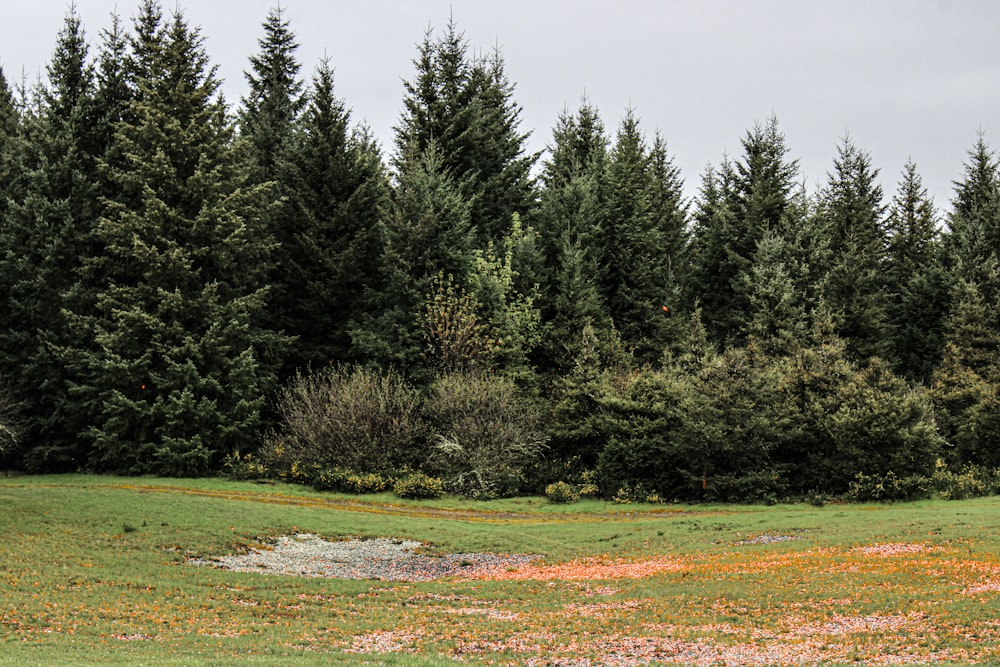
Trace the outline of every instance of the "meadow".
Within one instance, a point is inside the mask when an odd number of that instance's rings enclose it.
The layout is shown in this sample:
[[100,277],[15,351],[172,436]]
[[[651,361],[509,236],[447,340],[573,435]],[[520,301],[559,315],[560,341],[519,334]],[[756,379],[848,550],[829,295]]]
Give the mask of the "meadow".
[[[592,500],[556,506],[543,499],[404,501],[390,495],[354,496],[315,492],[302,487],[209,479],[181,480],[76,476],[0,477],[0,665],[320,665],[546,664],[569,665],[972,664],[1000,661],[1000,497],[876,505],[622,505]],[[539,561],[485,578],[452,578],[428,582],[322,579],[235,572],[189,565],[188,560],[234,553],[267,543],[268,538],[300,532],[316,533],[326,538],[389,536],[423,541],[430,553],[538,553]]]

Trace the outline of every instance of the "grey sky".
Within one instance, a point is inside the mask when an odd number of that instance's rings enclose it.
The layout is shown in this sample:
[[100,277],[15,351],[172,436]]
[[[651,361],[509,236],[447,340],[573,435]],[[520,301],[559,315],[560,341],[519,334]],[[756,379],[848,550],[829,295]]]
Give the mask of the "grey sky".
[[[392,149],[392,130],[401,110],[402,80],[412,77],[416,46],[427,28],[443,29],[451,13],[474,49],[501,48],[523,115],[522,129],[531,131],[530,149],[543,150],[561,109],[576,109],[584,92],[601,112],[609,131],[614,131],[626,107],[633,107],[648,135],[660,130],[693,196],[706,165],[740,153],[740,139],[753,124],[775,114],[811,191],[824,182],[841,138],[848,133],[880,169],[887,202],[894,192],[904,162],[911,156],[939,208],[947,208],[968,151],[981,128],[992,146],[1000,148],[1000,2],[989,0],[689,0],[574,0],[401,0],[333,2],[318,0],[281,0],[301,47],[298,53],[306,78],[325,52],[336,71],[336,92],[353,111],[353,119],[367,121],[388,154]],[[208,52],[224,80],[227,100],[237,102],[244,89],[243,71],[262,34],[261,24],[275,0],[181,0],[187,21],[202,28]],[[49,59],[68,4],[57,0],[4,2],[0,17],[0,62],[9,80],[36,79]],[[114,8],[130,24],[137,0],[75,0],[94,52]]]

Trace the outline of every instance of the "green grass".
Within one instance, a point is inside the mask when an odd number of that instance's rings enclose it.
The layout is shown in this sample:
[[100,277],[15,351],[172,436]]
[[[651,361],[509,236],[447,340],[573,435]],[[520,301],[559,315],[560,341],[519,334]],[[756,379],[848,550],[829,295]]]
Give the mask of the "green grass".
[[[359,497],[319,493],[300,487],[223,481],[60,476],[0,478],[0,665],[142,664],[161,665],[441,664],[454,660],[523,664],[537,657],[558,661],[587,656],[599,663],[662,661],[730,664],[813,656],[822,664],[913,657],[928,664],[1000,661],[1000,498],[890,505],[688,506],[617,505],[596,501],[554,506],[543,499],[404,501],[389,495]],[[577,563],[563,570],[541,569],[534,580],[405,583],[311,579],[230,572],[187,565],[185,560],[243,550],[264,538],[299,531],[328,536],[394,536],[426,541],[438,552],[496,551],[541,554],[547,567]],[[642,577],[593,579],[607,570],[584,570],[586,560],[644,562],[655,559],[670,566]],[[797,538],[770,544],[746,543],[765,534]],[[349,653],[381,646],[394,652]]]

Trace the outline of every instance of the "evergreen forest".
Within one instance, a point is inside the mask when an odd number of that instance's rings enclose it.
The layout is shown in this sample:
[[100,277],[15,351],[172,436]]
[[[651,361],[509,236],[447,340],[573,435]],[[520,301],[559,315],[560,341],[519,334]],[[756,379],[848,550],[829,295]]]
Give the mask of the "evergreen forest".
[[869,154],[848,137],[835,147],[825,182],[810,192],[775,117],[752,122],[735,153],[706,168],[690,199],[663,134],[646,130],[631,109],[610,127],[587,98],[559,115],[543,154],[532,154],[502,52],[473,49],[455,22],[425,34],[403,83],[401,111],[391,146],[381,146],[334,89],[333,63],[300,64],[294,30],[280,8],[263,18],[258,51],[247,59],[244,98],[226,102],[199,28],[148,0],[129,21],[117,18],[91,43],[74,8],[66,16],[43,80],[30,86],[0,74],[0,468],[41,474],[77,471],[126,475],[271,477],[344,490],[383,490],[416,497],[448,491],[477,498],[549,491],[550,498],[589,494],[629,501],[765,501],[817,497],[887,500],[925,496],[943,488],[988,494],[1000,488],[1000,179],[997,155],[981,131],[969,150],[947,214],[934,206],[913,161],[900,166],[895,192],[884,192]]

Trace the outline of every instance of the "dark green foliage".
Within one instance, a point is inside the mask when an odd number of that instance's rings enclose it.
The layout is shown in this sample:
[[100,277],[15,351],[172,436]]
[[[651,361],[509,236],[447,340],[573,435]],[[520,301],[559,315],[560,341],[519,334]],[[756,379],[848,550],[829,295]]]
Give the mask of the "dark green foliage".
[[273,325],[296,339],[284,352],[283,377],[289,377],[295,370],[358,360],[351,346],[350,325],[363,316],[366,292],[382,286],[379,261],[383,249],[379,223],[388,206],[388,183],[377,147],[363,130],[349,130],[350,114],[334,95],[332,69],[325,61],[316,69],[307,104],[296,132],[278,165],[285,195],[278,214],[280,225],[274,230],[280,242],[271,282]]
[[638,119],[629,111],[621,123],[608,167],[604,218],[596,236],[599,264],[600,287],[607,311],[626,344],[634,348],[637,359],[647,363],[657,360],[677,332],[671,309],[682,312],[679,281],[675,264],[679,266],[686,222],[686,211],[682,199],[682,182],[677,169],[667,155],[661,138],[657,137],[652,149],[648,147],[639,127]]
[[910,379],[927,380],[939,360],[944,341],[944,322],[950,309],[952,281],[941,260],[937,214],[913,162],[908,160],[887,218],[888,252],[884,278],[890,293],[889,322],[893,335],[893,348],[889,355],[896,360],[899,372]]
[[983,295],[993,301],[1000,292],[1000,287],[989,273],[996,267],[1000,245],[1000,175],[996,156],[981,133],[975,145],[969,152],[969,160],[965,165],[964,179],[956,183],[956,193],[953,202],[953,210],[948,219],[948,231],[944,238],[946,258],[958,278],[977,283],[989,292]]
[[985,300],[977,284],[961,282],[955,296],[957,303],[946,325],[947,339],[942,360],[932,375],[932,393],[937,411],[941,434],[951,446],[949,462],[956,466],[963,463],[996,467],[1000,464],[1000,401],[997,394],[1000,383],[1000,334],[997,327],[996,305]]
[[525,155],[524,144],[528,135],[520,132],[520,108],[513,99],[513,86],[507,78],[501,53],[494,51],[489,57],[471,58],[466,40],[453,21],[449,22],[444,34],[435,41],[430,31],[425,35],[415,62],[416,74],[413,80],[405,82],[404,112],[396,129],[396,169],[402,173],[414,156],[423,154],[435,143],[440,154],[441,170],[450,174],[460,192],[470,203],[470,221],[480,248],[489,240],[498,241],[505,232],[513,213],[526,214],[534,202],[534,187],[529,173],[537,156]]
[[250,58],[251,71],[244,73],[250,89],[247,97],[243,99],[240,120],[241,138],[246,142],[247,158],[253,167],[252,179],[256,182],[280,180],[281,174],[278,166],[291,142],[295,123],[305,104],[302,81],[298,78],[300,66],[294,55],[298,47],[288,21],[283,16],[283,10],[280,6],[270,11],[263,24],[264,37],[258,40],[260,52]]
[[426,374],[426,365],[423,361],[424,339],[421,323],[422,313],[428,296],[434,293],[434,282],[439,275],[452,276],[457,285],[464,287],[474,266],[474,234],[470,224],[470,205],[443,167],[443,157],[434,143],[423,154],[414,154],[399,175],[387,220],[384,224],[384,250],[378,264],[384,284],[381,290],[369,292],[365,311],[351,330],[352,340],[359,354],[384,366],[394,365],[407,373]]
[[261,351],[281,339],[253,326],[264,305],[266,272],[271,246],[260,225],[260,216],[267,211],[266,188],[244,188],[245,179],[232,146],[233,132],[200,36],[178,13],[161,29],[157,6],[144,5],[132,44],[132,84],[137,92],[126,121],[118,124],[115,139],[121,149],[122,165],[109,165],[108,177],[120,196],[110,202],[95,231],[105,253],[89,260],[82,273],[94,292],[73,307],[73,342],[60,352],[72,369],[71,390],[76,402],[86,412],[87,424],[80,434],[90,442],[89,467],[130,474],[199,475],[216,469],[224,456],[256,440],[264,397],[272,382],[271,370],[260,363]]
[[855,359],[863,360],[873,356],[887,358],[891,352],[891,329],[889,321],[889,295],[885,280],[887,242],[883,226],[882,188],[877,183],[878,170],[873,168],[869,156],[858,149],[847,137],[841,145],[826,187],[820,195],[820,213],[829,239],[830,265],[824,291],[825,301],[833,316],[836,332],[845,340],[849,354]]
[[542,372],[558,372],[571,367],[578,352],[576,348],[585,325],[607,330],[610,323],[598,285],[599,231],[604,215],[603,193],[606,181],[607,145],[603,124],[594,108],[585,101],[576,114],[561,113],[553,134],[550,159],[544,163],[542,179],[545,184],[535,218],[538,227],[544,266],[539,303],[546,330],[538,357]]
[[66,369],[53,350],[73,339],[62,311],[67,304],[67,292],[77,283],[83,262],[93,252],[92,228],[99,211],[97,160],[105,150],[98,143],[93,69],[87,61],[88,48],[80,19],[72,10],[66,17],[47,71],[48,83],[37,88],[35,101],[21,119],[22,131],[6,146],[4,160],[10,169],[1,230],[3,254],[0,258],[0,291],[5,297],[0,306],[0,347],[3,351],[0,366],[25,406],[25,465],[32,470],[70,470],[81,466],[85,457],[76,436],[80,426],[76,405],[66,390]]
[[771,117],[765,125],[758,124],[742,139],[743,157],[735,163],[725,160],[719,169],[711,169],[704,175],[696,212],[690,252],[691,261],[687,299],[701,306],[706,327],[712,339],[721,343],[745,343],[750,296],[744,291],[745,281],[742,277],[750,272],[757,246],[768,230],[795,228],[796,221],[787,221],[787,215],[799,213],[800,209],[791,205],[798,169],[797,163],[788,159],[784,137],[779,131],[776,117]]

